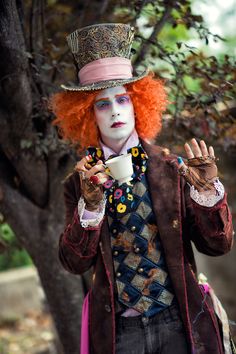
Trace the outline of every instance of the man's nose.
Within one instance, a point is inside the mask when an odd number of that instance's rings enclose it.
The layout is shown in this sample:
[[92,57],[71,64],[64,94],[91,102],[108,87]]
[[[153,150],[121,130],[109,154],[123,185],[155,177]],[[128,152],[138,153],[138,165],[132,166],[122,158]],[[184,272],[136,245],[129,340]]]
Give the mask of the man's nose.
[[112,118],[113,118],[120,115],[119,108],[116,103],[113,103],[112,105],[112,109],[111,114],[112,112]]

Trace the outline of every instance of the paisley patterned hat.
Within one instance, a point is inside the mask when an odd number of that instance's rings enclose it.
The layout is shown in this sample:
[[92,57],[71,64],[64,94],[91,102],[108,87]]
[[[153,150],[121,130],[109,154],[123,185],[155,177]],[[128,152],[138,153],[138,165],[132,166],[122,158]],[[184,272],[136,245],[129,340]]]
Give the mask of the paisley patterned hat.
[[148,75],[147,70],[140,75],[134,76],[132,74],[133,69],[131,63],[131,48],[134,35],[134,28],[126,24],[115,24],[109,23],[107,24],[97,24],[79,29],[67,36],[67,41],[74,58],[78,73],[79,83],[72,86],[61,85],[62,88],[71,91],[89,91],[124,85],[141,79]]

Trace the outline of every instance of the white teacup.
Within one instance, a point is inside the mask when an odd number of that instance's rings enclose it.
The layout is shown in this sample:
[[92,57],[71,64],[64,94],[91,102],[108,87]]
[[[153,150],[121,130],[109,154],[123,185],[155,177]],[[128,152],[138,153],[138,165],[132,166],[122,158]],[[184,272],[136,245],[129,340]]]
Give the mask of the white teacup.
[[133,169],[132,160],[132,155],[133,154],[129,153],[127,154],[121,155],[110,159],[105,162],[105,166],[109,168],[111,177],[118,181],[119,185],[120,185],[129,181],[132,180]]

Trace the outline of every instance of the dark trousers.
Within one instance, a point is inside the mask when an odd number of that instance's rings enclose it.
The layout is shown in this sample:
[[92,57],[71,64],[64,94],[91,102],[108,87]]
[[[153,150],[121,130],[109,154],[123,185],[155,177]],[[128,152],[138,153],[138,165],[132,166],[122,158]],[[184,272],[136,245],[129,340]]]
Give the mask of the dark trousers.
[[174,305],[171,306],[151,318],[147,318],[141,315],[136,317],[124,317],[120,316],[116,318],[116,354],[188,354],[186,339],[182,321],[180,317],[178,308]]

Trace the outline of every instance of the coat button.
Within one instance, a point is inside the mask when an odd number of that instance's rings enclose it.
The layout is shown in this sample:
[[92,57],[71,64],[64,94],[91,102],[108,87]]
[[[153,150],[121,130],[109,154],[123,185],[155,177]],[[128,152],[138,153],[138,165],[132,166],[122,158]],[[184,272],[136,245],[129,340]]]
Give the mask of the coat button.
[[116,256],[120,253],[118,251],[114,251],[113,254],[115,256]]
[[111,308],[110,305],[106,304],[105,306],[105,310],[108,312],[111,312]]
[[141,248],[137,247],[134,249],[135,253],[139,253],[140,249]]
[[162,151],[163,156],[166,156],[170,154],[170,150],[167,148],[163,148]]
[[112,232],[114,235],[117,231],[118,230],[114,228],[112,231]]
[[131,230],[133,233],[136,229],[136,227],[134,226],[133,227],[132,225]]
[[174,219],[172,223],[173,228],[178,228],[179,223],[178,219]]
[[119,273],[118,271],[116,275],[118,276],[116,277],[118,277],[122,276],[121,275],[120,271]]
[[143,268],[139,268],[138,271],[139,273],[143,273],[144,269]]

